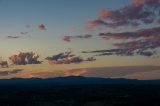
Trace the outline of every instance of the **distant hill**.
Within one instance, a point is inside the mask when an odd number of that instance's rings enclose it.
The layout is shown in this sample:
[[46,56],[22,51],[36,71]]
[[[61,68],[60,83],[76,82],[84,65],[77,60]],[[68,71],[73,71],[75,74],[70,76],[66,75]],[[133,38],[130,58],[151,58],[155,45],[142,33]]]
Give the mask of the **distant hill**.
[[14,85],[23,86],[21,85],[26,86],[24,85],[29,86],[50,86],[67,85],[88,85],[105,84],[153,84],[160,85],[160,80],[143,80],[131,79],[115,78],[101,78],[91,77],[75,76],[69,76],[67,77],[63,77],[49,78],[45,79],[37,78],[30,78],[26,79],[20,78],[4,79],[1,79],[0,81],[0,85]]

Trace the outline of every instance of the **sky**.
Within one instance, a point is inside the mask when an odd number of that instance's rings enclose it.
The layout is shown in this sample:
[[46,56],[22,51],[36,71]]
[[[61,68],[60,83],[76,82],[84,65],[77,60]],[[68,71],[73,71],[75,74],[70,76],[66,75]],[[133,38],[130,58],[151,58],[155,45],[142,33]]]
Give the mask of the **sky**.
[[[116,77],[144,79],[160,79],[160,69],[159,65],[160,59],[159,55],[160,51],[160,42],[159,44],[160,36],[160,0],[86,0],[12,0],[0,0],[0,54],[2,67],[0,69],[0,78],[7,78],[20,77],[24,78],[37,77],[44,78],[61,76],[77,75],[99,77]],[[8,64],[8,67],[4,65],[6,60]],[[125,67],[125,71],[120,70]],[[145,67],[149,68],[145,71]],[[108,69],[113,69],[113,72]],[[135,72],[130,72],[132,70]]]

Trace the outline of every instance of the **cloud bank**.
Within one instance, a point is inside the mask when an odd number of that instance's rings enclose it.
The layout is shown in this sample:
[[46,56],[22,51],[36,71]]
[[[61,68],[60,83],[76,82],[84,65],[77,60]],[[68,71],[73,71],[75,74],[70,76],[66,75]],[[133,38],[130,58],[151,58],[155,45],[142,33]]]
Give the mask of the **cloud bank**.
[[[105,40],[112,40],[112,39],[118,43],[113,43],[111,44],[112,48],[108,49],[99,50],[87,51],[83,51],[83,53],[96,53],[96,56],[112,55],[125,56],[136,56],[134,55],[148,56],[148,57],[159,54],[158,53],[156,49],[160,47],[160,26],[157,25],[160,25],[160,0],[132,0],[132,4],[125,6],[122,8],[116,10],[102,9],[101,9],[99,14],[96,18],[95,20],[91,20],[86,23],[87,25],[87,29],[98,29],[98,35],[95,37],[100,37],[104,39]],[[125,28],[129,26],[133,26],[137,28],[138,28],[138,30],[134,30],[131,32],[126,31],[122,32],[105,32],[104,29],[109,29],[107,28],[115,29],[120,28],[118,27]],[[70,41],[72,37],[67,36],[69,37],[65,37],[68,42]],[[103,27],[103,30],[100,29]]]

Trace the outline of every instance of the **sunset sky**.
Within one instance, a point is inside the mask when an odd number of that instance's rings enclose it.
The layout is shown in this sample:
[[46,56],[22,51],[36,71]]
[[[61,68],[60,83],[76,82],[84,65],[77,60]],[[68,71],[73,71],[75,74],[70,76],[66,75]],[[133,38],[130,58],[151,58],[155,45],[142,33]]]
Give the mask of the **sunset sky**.
[[[23,78],[36,77],[44,78],[60,76],[76,75],[99,77],[116,77],[146,79],[160,79],[160,56],[160,41],[160,0],[0,0],[0,55],[3,61],[8,61],[9,67],[7,68],[0,68],[0,78],[4,78],[23,77]],[[49,64],[45,58],[68,50],[70,48],[74,55],[84,58],[93,57],[97,60],[93,61],[82,61],[81,63],[61,64]],[[9,57],[20,52],[33,52],[41,56],[37,59],[44,62],[39,64],[14,65]],[[91,35],[88,38],[87,35]]]

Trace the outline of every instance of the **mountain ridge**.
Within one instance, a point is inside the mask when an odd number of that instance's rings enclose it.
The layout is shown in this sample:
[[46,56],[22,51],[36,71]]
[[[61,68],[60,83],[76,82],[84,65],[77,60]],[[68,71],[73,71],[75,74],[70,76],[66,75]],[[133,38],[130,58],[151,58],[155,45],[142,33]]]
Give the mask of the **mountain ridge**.
[[39,86],[44,85],[42,86],[50,85],[48,86],[65,85],[94,85],[98,84],[102,85],[109,84],[134,84],[138,85],[141,84],[139,85],[147,84],[160,85],[160,79],[154,80],[143,80],[133,79],[117,78],[108,78],[92,77],[76,76],[65,76],[67,77],[63,77],[47,78],[18,78],[4,79],[0,79],[0,85],[17,85],[22,86],[20,85],[33,86]]

